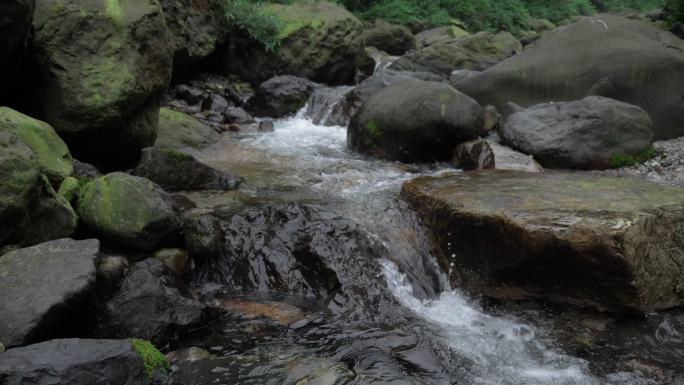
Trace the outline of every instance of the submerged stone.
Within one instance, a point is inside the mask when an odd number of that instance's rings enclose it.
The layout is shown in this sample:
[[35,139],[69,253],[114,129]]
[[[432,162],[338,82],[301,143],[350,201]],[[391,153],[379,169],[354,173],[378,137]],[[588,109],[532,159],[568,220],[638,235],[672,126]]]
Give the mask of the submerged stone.
[[443,266],[451,266],[451,280],[487,296],[499,298],[541,298],[617,311],[649,312],[681,305],[684,301],[684,190],[633,179],[597,177],[571,173],[546,173],[542,174],[492,171],[418,178],[404,185],[402,195],[413,206],[430,230]]

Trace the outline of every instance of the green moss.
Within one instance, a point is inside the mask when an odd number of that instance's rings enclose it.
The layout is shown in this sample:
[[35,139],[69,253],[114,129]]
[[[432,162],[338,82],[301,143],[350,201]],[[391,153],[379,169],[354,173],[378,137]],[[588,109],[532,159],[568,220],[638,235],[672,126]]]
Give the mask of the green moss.
[[151,378],[157,369],[166,372],[170,369],[170,364],[168,360],[153,344],[148,341],[140,339],[130,339],[131,343],[134,349],[139,355],[142,358],[147,375]]
[[[130,71],[127,64],[112,56],[93,56],[85,59],[82,64],[80,73],[81,81],[81,87],[79,97],[82,102],[95,108],[99,108],[108,106],[116,101],[124,92],[126,88],[134,84],[135,78]],[[112,38],[108,44],[114,45],[119,44],[118,39]],[[117,47],[112,46],[112,51],[116,51]]]
[[78,197],[81,188],[81,184],[77,178],[71,177],[66,177],[59,187],[57,194],[62,197],[67,201],[71,203]]
[[189,159],[190,157],[189,155],[179,151],[170,151],[169,154],[172,159],[177,161],[181,161]]
[[657,151],[653,147],[649,147],[634,154],[626,154],[621,152],[615,153],[612,155],[609,163],[611,168],[617,168],[633,166],[647,161],[654,158],[658,155]]
[[120,26],[124,24],[124,7],[127,5],[125,4],[122,7],[121,1],[125,2],[126,4],[127,0],[110,0],[106,0],[105,9],[105,13],[116,25]]

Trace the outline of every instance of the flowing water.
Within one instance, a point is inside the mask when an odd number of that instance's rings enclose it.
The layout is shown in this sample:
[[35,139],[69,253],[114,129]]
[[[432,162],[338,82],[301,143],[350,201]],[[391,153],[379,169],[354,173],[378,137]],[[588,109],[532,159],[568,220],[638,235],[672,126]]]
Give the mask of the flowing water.
[[[199,206],[235,206],[294,201],[318,206],[359,223],[374,238],[386,246],[388,258],[378,261],[381,273],[377,277],[397,301],[394,309],[378,309],[387,316],[353,321],[333,317],[283,296],[278,301],[297,304],[306,314],[305,318],[287,327],[270,327],[253,320],[228,320],[214,331],[211,337],[187,342],[208,349],[212,358],[181,364],[177,375],[189,384],[443,384],[572,385],[682,383],[677,364],[684,362],[684,319],[681,315],[655,316],[648,321],[621,321],[572,311],[564,312],[537,305],[497,306],[450,287],[431,254],[428,240],[411,211],[399,198],[401,183],[417,176],[459,171],[446,165],[416,166],[366,159],[346,149],[346,128],[318,126],[302,114],[277,121],[274,132],[236,135],[201,155],[204,161],[246,177],[246,182],[239,192],[189,194]],[[623,362],[635,357],[647,363],[632,370],[624,370]],[[648,372],[652,361],[659,363],[669,375]],[[586,329],[602,342],[580,342]],[[568,330],[582,323],[589,327]]]

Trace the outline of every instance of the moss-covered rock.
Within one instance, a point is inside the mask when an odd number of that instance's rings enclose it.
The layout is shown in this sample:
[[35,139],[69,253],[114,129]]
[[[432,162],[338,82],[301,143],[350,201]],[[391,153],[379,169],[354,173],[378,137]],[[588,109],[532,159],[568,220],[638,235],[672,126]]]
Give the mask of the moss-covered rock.
[[500,171],[485,171],[434,177],[421,177],[405,184],[402,193],[428,226],[443,266],[450,269],[452,280],[484,295],[499,298],[541,298],[617,311],[648,312],[684,304],[684,190],[635,179],[599,177],[572,173],[523,173]]
[[142,359],[144,367],[148,377],[152,378],[156,370],[160,370],[166,373],[170,368],[170,364],[166,357],[150,342],[142,339],[131,339],[131,343],[134,349]]
[[49,124],[43,122],[32,118],[6,107],[0,107],[0,131],[5,131],[14,133],[21,141],[33,151],[40,165],[42,171],[55,185],[59,185],[63,179],[71,175],[73,171],[73,160],[69,150],[63,141]]
[[202,149],[211,145],[220,140],[220,136],[215,130],[192,117],[186,114],[165,108],[161,108],[159,114],[159,127],[156,142],[155,140],[154,147],[166,149],[179,149],[187,147],[195,149]]
[[39,195],[29,207],[29,221],[24,232],[22,245],[34,245],[52,240],[71,237],[74,233],[77,227],[78,218],[70,204],[66,199],[55,192],[48,180],[44,177],[39,189]]
[[13,133],[0,130],[0,179],[3,183],[0,183],[0,245],[13,241],[17,241],[17,237],[22,234],[28,220],[28,207],[38,193],[38,184],[41,176],[39,163],[32,151]]
[[326,1],[299,0],[291,4],[264,3],[263,10],[276,15],[282,22],[282,28],[279,35],[282,44],[273,52],[269,52],[260,46],[245,42],[235,42],[232,49],[227,52],[226,63],[230,70],[244,78],[254,82],[260,82],[277,75],[294,75],[329,84],[353,83],[355,71],[355,62],[360,44],[361,22],[342,7]]
[[365,29],[361,37],[363,43],[365,47],[373,47],[392,55],[401,55],[416,47],[416,42],[411,30],[406,27],[389,23],[385,21],[378,20],[372,25]]
[[83,187],[77,208],[77,212],[84,226],[110,241],[120,243],[124,246],[145,251],[153,251],[164,245],[173,244],[179,234],[180,221],[173,207],[170,197],[158,186],[144,178],[133,176],[123,173],[111,173],[88,183]]
[[444,26],[422,31],[415,36],[416,43],[418,48],[424,48],[435,44],[448,42],[458,38],[469,36],[471,34],[457,26]]
[[485,134],[483,109],[477,102],[445,83],[417,80],[403,80],[378,91],[369,98],[351,120],[347,134],[347,141],[350,148],[365,154],[384,159],[406,162],[426,162],[450,160],[455,147],[462,142],[474,139]]
[[57,194],[68,202],[71,203],[75,202],[79,196],[81,187],[81,182],[77,179],[73,177],[66,177],[60,185],[58,191],[57,189]]
[[31,23],[33,16],[35,5],[35,0],[5,0],[0,3],[0,15],[2,15],[0,22],[0,85],[0,104],[12,85],[25,57],[29,41],[31,30]]
[[490,67],[522,51],[522,45],[513,35],[507,32],[502,32],[495,34],[488,32],[481,32],[476,34],[449,40],[441,43],[437,43],[410,53],[394,62],[389,68],[402,71],[422,71],[436,73],[447,79],[453,70],[462,69],[480,71]]
[[158,115],[158,97],[170,81],[172,65],[172,53],[168,43],[167,30],[162,10],[157,0],[130,1],[126,0],[38,0],[35,15],[35,60],[39,66],[42,82],[36,92],[36,101],[45,119],[66,139],[77,158],[111,168],[121,168],[137,160],[140,149],[152,145],[155,139]]

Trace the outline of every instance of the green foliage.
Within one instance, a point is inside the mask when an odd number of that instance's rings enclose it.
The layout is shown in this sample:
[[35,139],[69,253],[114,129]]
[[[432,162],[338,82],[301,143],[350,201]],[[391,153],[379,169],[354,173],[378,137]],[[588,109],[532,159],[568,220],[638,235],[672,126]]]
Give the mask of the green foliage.
[[254,41],[260,44],[268,51],[275,51],[278,47],[280,43],[279,34],[282,28],[282,24],[280,20],[277,16],[262,9],[259,1],[241,0],[225,0],[224,5],[224,13],[230,28],[246,34],[250,40]]
[[665,8],[668,14],[669,21],[672,23],[680,22],[684,22],[684,0],[667,0]]
[[140,356],[142,358],[147,375],[151,378],[156,370],[159,369],[166,372],[170,369],[170,364],[166,357],[151,343],[148,341],[140,339],[130,339],[131,343],[134,349]]
[[611,168],[617,168],[633,166],[639,164],[643,163],[658,156],[657,151],[653,147],[649,147],[641,151],[631,155],[619,152],[612,155],[609,163]]

